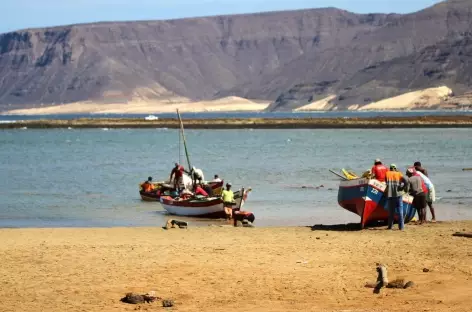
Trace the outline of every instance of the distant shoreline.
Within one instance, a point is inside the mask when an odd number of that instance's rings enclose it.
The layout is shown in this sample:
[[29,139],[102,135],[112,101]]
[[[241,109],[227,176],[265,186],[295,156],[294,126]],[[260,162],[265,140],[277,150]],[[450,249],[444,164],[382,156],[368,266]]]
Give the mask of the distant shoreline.
[[[405,128],[472,128],[472,116],[439,116],[405,117],[329,118],[227,118],[201,119],[184,119],[185,128],[192,129],[334,129]],[[61,120],[31,120],[19,121],[8,123],[0,123],[0,129],[17,129],[21,128],[38,129],[71,128],[78,128],[82,129],[91,128],[178,128],[179,124],[177,118],[168,118],[150,121],[136,118],[79,118],[81,119]]]

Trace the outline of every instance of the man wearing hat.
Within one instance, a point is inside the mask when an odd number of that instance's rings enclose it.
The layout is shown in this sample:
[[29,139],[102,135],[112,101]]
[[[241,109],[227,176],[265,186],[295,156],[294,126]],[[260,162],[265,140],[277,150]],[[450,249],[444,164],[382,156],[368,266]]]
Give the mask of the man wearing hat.
[[408,168],[406,174],[408,176],[409,192],[413,197],[413,201],[412,206],[417,210],[419,218],[420,224],[426,223],[426,195],[424,190],[425,186],[423,181],[419,175],[416,175],[416,170],[413,168]]
[[232,207],[234,203],[234,194],[232,190],[231,189],[231,183],[227,183],[226,186],[226,190],[222,190],[221,196],[223,201],[224,209],[228,220],[232,218]]
[[374,165],[371,170],[373,177],[374,178],[381,182],[385,182],[385,179],[386,173],[388,170],[382,163],[380,159],[376,159],[374,163]]
[[403,190],[407,184],[406,180],[398,170],[395,164],[390,164],[390,170],[386,172],[385,178],[386,184],[385,194],[387,198],[387,203],[389,214],[388,225],[388,229],[392,229],[394,221],[395,213],[398,217],[399,230],[404,230],[404,223],[403,202],[402,198],[403,194]]

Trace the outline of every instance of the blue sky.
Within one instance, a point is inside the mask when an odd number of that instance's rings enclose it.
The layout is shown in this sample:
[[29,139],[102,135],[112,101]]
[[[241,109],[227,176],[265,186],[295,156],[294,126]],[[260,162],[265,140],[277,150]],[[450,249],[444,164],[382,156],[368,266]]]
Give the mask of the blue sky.
[[439,0],[2,0],[0,6],[2,12],[0,22],[0,33],[25,28],[51,26],[101,21],[169,19],[187,17],[226,14],[246,13],[266,11],[326,7],[336,7],[359,13],[386,12],[407,13],[416,11],[439,2]]

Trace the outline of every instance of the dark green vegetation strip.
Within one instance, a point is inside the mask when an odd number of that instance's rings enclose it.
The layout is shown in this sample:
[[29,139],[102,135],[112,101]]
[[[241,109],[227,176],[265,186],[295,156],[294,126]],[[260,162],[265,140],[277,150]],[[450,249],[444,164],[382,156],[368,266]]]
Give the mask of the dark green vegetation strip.
[[[185,128],[192,129],[336,129],[351,128],[355,129],[364,128],[465,128],[472,127],[472,116],[427,116],[423,117],[406,117],[384,118],[380,117],[372,118],[312,118],[290,119],[266,119],[258,118],[236,119],[183,119]],[[126,118],[114,119],[83,119],[63,120],[32,120],[0,124],[0,129],[13,129],[26,127],[30,129],[75,128],[179,128],[179,124],[177,119],[162,119],[154,121],[148,121],[141,119]]]

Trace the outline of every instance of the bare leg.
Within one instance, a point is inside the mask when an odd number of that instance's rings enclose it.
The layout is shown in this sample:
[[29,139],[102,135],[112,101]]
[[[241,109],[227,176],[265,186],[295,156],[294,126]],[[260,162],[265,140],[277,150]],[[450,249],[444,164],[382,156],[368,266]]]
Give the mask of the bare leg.
[[435,209],[434,211],[433,203],[431,202],[426,203],[428,204],[432,217],[432,222],[436,222]]

